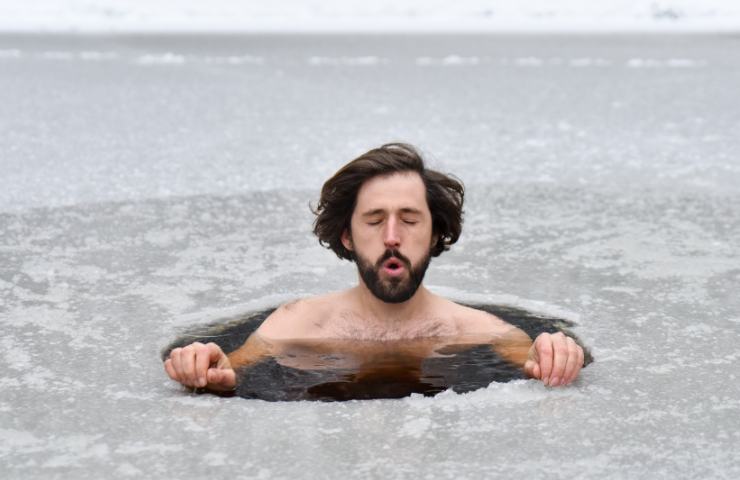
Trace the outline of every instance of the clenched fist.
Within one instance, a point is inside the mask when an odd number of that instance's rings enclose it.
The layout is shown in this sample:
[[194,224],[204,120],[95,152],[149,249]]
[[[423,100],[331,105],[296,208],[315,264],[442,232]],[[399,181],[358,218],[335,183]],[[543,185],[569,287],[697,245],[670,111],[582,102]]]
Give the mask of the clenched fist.
[[228,359],[219,346],[214,343],[203,344],[199,341],[181,348],[176,348],[171,351],[169,357],[164,363],[164,367],[169,377],[185,386],[193,388],[199,387],[214,391],[229,391],[234,390],[236,383],[235,373]]
[[554,334],[544,333],[538,335],[528,352],[528,357],[524,365],[524,371],[530,377],[542,380],[545,385],[552,386],[567,385],[575,380],[584,363],[584,353],[582,348],[571,338],[559,332]]

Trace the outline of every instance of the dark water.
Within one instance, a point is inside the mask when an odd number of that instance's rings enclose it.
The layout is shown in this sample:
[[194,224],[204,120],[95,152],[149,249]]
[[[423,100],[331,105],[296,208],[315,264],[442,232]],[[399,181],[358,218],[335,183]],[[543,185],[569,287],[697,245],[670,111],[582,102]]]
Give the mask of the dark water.
[[[324,349],[304,344],[294,346],[304,357],[308,356],[321,366],[316,368],[297,368],[285,365],[285,358],[269,357],[259,363],[237,370],[237,395],[246,398],[273,401],[295,401],[299,400],[340,401],[359,399],[402,398],[415,393],[432,396],[449,389],[462,393],[484,388],[492,382],[504,382],[526,378],[522,370],[504,359],[488,343],[478,344],[451,344],[435,350],[436,356],[421,358],[400,348],[395,350],[392,345],[363,364],[361,368],[342,366],[342,352],[328,352]],[[238,349],[275,309],[271,309],[249,313],[233,319],[226,319],[206,326],[193,328],[166,347],[162,353],[163,360],[172,349],[196,342],[213,342],[219,345],[226,354]],[[582,346],[581,342],[569,329],[575,325],[567,320],[534,313],[508,306],[490,305],[468,305],[493,314],[523,330],[532,338],[543,332],[553,333],[561,331],[572,337]],[[584,345],[586,366],[593,361],[592,357]],[[347,342],[350,350],[352,344],[358,345],[363,342]],[[287,357],[297,356],[289,353]]]

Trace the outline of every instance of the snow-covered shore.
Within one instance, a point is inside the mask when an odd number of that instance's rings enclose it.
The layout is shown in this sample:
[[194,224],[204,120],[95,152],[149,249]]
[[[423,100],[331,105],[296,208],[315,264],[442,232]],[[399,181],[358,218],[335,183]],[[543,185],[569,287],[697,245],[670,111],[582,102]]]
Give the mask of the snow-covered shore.
[[376,32],[588,32],[717,32],[740,31],[740,3],[732,0],[603,0],[597,2],[585,0],[460,0],[454,3],[440,0],[377,0],[373,2],[358,0],[277,0],[270,2],[255,0],[211,0],[207,2],[196,0],[0,0],[0,32],[68,33],[227,32],[286,32]]

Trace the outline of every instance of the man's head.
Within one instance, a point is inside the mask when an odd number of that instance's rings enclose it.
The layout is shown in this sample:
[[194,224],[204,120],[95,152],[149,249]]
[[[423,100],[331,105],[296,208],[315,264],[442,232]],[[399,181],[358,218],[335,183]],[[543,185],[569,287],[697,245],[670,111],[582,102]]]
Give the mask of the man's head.
[[331,249],[341,258],[356,261],[362,279],[375,296],[388,303],[399,303],[411,297],[421,283],[431,257],[439,255],[457,241],[461,232],[464,188],[459,180],[425,168],[422,158],[411,145],[394,143],[371,150],[347,164],[323,185],[319,202],[314,212],[317,216],[313,229],[321,244]]

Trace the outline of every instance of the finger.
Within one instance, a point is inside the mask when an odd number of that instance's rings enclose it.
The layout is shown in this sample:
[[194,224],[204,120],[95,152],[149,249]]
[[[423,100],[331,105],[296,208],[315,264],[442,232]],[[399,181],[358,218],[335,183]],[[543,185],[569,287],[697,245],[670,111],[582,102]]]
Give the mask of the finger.
[[184,373],[185,377],[186,385],[192,387],[197,386],[196,379],[194,374],[195,368],[195,354],[194,349],[192,345],[188,345],[182,349],[181,358],[182,369]]
[[577,352],[577,356],[576,367],[571,382],[576,380],[579,374],[581,369],[583,368],[584,360],[584,352],[582,347],[578,345]]
[[171,361],[172,359],[172,366],[176,373],[177,379],[178,382],[183,383],[185,377],[182,368],[181,356],[182,348],[176,348],[171,351],[170,356]]
[[525,363],[523,368],[525,375],[531,378],[537,378],[534,374],[534,367],[536,366],[536,362],[532,360],[527,360]]
[[171,359],[167,359],[164,363],[164,367],[166,372],[171,379],[177,381],[178,381],[177,373],[176,372],[172,364],[172,360]]
[[566,385],[570,383],[573,376],[573,372],[577,362],[577,350],[574,343],[571,345],[573,339],[567,338],[566,341],[567,354],[565,367],[561,384]]
[[552,370],[553,360],[552,340],[551,335],[547,333],[543,333],[538,336],[535,341],[535,346],[539,360],[539,365],[541,373],[539,378],[547,385],[549,381]]
[[207,349],[209,356],[210,364],[215,364],[225,355],[221,349],[216,343],[211,342],[205,345]]
[[198,387],[205,387],[207,383],[207,372],[211,363],[209,348],[202,344],[198,344],[197,347],[194,343],[195,354],[195,358],[194,362],[195,366],[195,377]]
[[531,378],[540,380],[541,378],[540,376],[541,372],[539,365],[533,360],[528,360],[525,362],[524,371],[525,375]]
[[566,341],[568,353],[562,385],[570,384],[575,378],[577,374],[579,357],[578,352],[579,347],[571,337],[567,337]]
[[233,389],[236,384],[236,379],[234,370],[230,369],[209,368],[207,372],[207,380],[210,387],[220,389]]
[[564,379],[565,369],[568,357],[567,337],[566,337],[561,333],[553,335],[553,367],[550,379],[550,385],[555,386],[561,385]]

